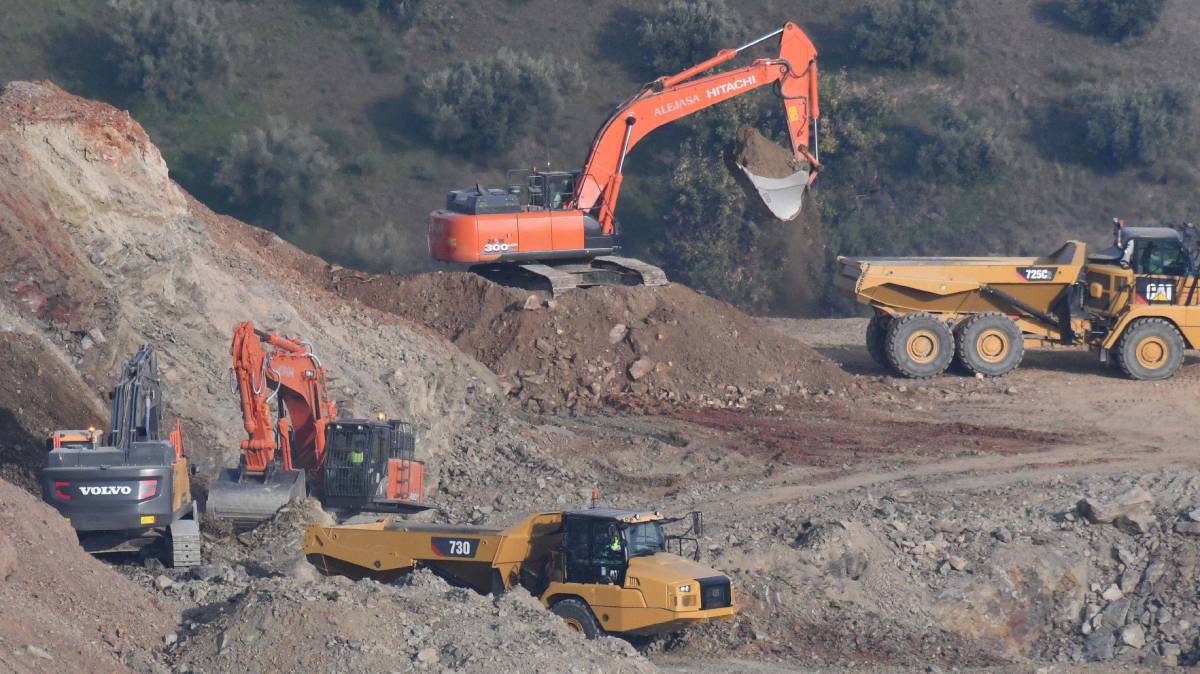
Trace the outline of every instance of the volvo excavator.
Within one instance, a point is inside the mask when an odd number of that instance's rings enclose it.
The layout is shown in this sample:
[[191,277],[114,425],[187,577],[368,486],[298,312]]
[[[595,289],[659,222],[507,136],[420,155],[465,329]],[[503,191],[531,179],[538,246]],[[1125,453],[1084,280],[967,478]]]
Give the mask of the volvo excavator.
[[210,489],[205,510],[209,516],[230,521],[236,529],[248,529],[268,519],[291,500],[305,498],[310,484],[314,494],[328,507],[353,511],[412,512],[426,509],[423,499],[424,464],[415,460],[415,437],[409,424],[388,419],[340,419],[336,401],[331,398],[325,370],[309,342],[257,329],[251,321],[238,324],[232,341],[233,377],[240,400],[246,438],[241,441],[242,454],[239,467],[225,470]]
[[184,449],[180,422],[168,433],[162,422],[162,396],[154,349],[143,345],[123,370],[111,393],[111,422],[106,444],[102,430],[55,430],[47,440],[48,452],[41,479],[44,500],[70,521],[84,549],[93,554],[140,551],[164,539],[168,556],[164,561],[177,568],[200,565],[199,513],[191,493],[191,468]]
[[[626,157],[638,142],[657,128],[764,86],[773,85],[783,104],[796,173],[783,178],[762,176],[739,164],[772,213],[781,220],[793,220],[800,212],[804,194],[820,170],[816,120],[819,116],[817,51],[801,28],[790,22],[783,27],[736,48],[723,50],[711,58],[677,74],[656,79],[618,107],[596,134],[582,170],[570,172],[537,171],[511,172],[507,189],[477,187],[449,192],[445,208],[431,213],[428,237],[431,256],[438,261],[473,264],[472,270],[490,277],[504,279],[513,274],[533,275],[548,284],[555,294],[580,286],[615,284],[666,285],[667,279],[661,268],[620,256],[620,228],[615,217]],[[778,36],[780,40],[779,55],[715,74],[705,73],[736,58],[743,51]]]

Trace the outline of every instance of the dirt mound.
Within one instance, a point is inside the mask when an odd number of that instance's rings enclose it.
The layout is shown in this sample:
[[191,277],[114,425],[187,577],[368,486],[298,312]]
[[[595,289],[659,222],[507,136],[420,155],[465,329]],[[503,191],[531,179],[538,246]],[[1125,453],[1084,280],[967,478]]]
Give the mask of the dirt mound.
[[472,274],[440,272],[407,277],[385,276],[334,281],[343,296],[428,326],[491,369],[510,393],[540,411],[575,409],[621,395],[697,404],[720,405],[740,402],[770,392],[839,389],[847,385],[847,376],[815,351],[768,328],[734,308],[677,284],[662,288],[632,287],[604,287],[573,291],[553,300],[542,294],[501,286]]
[[175,631],[177,621],[173,609],[81,550],[73,531],[56,512],[15,486],[0,479],[0,670],[15,672],[58,671],[122,671],[127,667],[145,671],[162,645],[164,636]]
[[255,583],[226,614],[183,641],[175,667],[185,671],[324,671],[332,668],[342,672],[412,671],[416,670],[478,672],[511,671],[582,671],[649,672],[656,670],[625,641],[609,637],[588,642],[521,589],[492,600],[468,589],[452,587],[428,571],[418,571],[396,586],[367,581],[353,582],[340,577],[305,583],[289,579],[271,579]]
[[[348,414],[368,415],[382,410],[393,416],[412,419],[423,429],[422,456],[430,460],[427,481],[437,484],[437,453],[451,438],[474,432],[473,415],[486,412],[499,401],[495,377],[439,340],[419,333],[393,316],[367,310],[353,311],[318,282],[327,265],[267,232],[209,212],[170,180],[165,162],[142,127],[125,112],[67,94],[50,83],[13,82],[0,89],[0,325],[14,324],[40,339],[40,349],[76,368],[91,391],[107,391],[115,373],[141,343],[156,345],[167,394],[168,417],[182,417],[190,447],[205,475],[217,464],[233,465],[243,432],[237,399],[228,386],[229,340],[236,322],[244,320],[311,340],[337,382],[333,392]],[[65,379],[55,376],[25,378],[22,399],[56,402]],[[85,425],[96,418],[77,406],[62,410],[79,416],[54,420],[57,425]],[[18,418],[25,433],[37,437],[46,421]]]

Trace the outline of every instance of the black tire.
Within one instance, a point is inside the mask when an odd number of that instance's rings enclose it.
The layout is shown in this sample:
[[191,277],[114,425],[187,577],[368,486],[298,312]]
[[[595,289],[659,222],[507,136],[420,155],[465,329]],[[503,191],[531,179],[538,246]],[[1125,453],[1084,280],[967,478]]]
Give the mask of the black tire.
[[889,366],[897,375],[917,379],[929,378],[944,373],[954,356],[954,338],[948,326],[932,314],[919,312],[893,319],[888,329],[885,350]]
[[1186,344],[1178,329],[1172,323],[1160,318],[1142,318],[1134,321],[1125,329],[1114,350],[1115,359],[1126,376],[1132,379],[1152,381],[1168,379],[1176,374],[1182,365]]
[[876,314],[868,323],[865,342],[869,354],[874,362],[885,368],[890,367],[886,354],[886,348],[887,330],[892,318],[885,314]]
[[569,627],[583,634],[588,639],[595,639],[604,632],[589,607],[581,600],[573,598],[567,598],[559,601],[552,606],[552,612],[564,619]]
[[996,313],[975,314],[963,321],[956,332],[957,352],[957,361],[969,374],[981,374],[986,377],[1000,377],[1008,374],[1020,366],[1024,353],[1024,339],[1020,329],[1014,321],[1005,315]]

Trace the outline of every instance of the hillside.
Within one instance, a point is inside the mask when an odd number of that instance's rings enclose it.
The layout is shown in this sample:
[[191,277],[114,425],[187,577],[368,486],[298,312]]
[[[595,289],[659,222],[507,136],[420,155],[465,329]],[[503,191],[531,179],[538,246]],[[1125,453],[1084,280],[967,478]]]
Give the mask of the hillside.
[[[1194,595],[1200,571],[1200,476],[1195,449],[1200,375],[1194,356],[1175,379],[1151,384],[1121,380],[1091,354],[1054,350],[1030,354],[1024,366],[1000,380],[949,375],[919,382],[886,377],[862,347],[863,319],[762,321],[683,286],[583,288],[561,298],[496,285],[471,274],[368,275],[329,264],[262,230],[211,212],[170,179],[164,159],[142,126],[126,112],[66,93],[49,82],[9,82],[0,93],[0,362],[14,376],[0,397],[0,477],[0,516],[0,659],[5,671],[327,671],[542,671],[831,672],[942,670],[1001,672],[1152,669],[1200,663],[1200,620]],[[418,422],[430,510],[418,520],[504,526],[526,512],[568,510],[592,503],[674,515],[705,512],[693,545],[702,562],[729,576],[737,590],[738,615],[657,638],[585,640],[521,589],[496,597],[453,586],[425,569],[394,582],[321,576],[301,555],[304,525],[332,520],[313,499],[291,503],[265,525],[238,535],[219,525],[204,527],[201,567],[168,570],[153,556],[88,557],[75,545],[69,525],[29,494],[47,428],[86,423],[104,415],[103,393],[116,366],[141,342],[157,346],[170,417],[183,417],[190,456],[201,465],[200,482],[233,460],[241,428],[227,377],[229,328],[243,318],[309,338],[336,380],[333,392],[350,415],[383,410]]]
[[[12,6],[0,31],[0,80],[49,77],[72,91],[128,108],[147,126],[180,183],[218,211],[230,210],[229,194],[212,181],[217,162],[233,133],[267,125],[268,117],[281,115],[316,130],[338,163],[333,193],[325,207],[283,227],[280,233],[303,248],[338,262],[378,271],[409,271],[430,268],[424,245],[425,213],[441,204],[447,190],[481,181],[499,183],[506,168],[534,165],[577,166],[594,131],[614,106],[647,78],[633,29],[659,2],[563,3],[548,0],[418,3],[404,22],[385,20],[365,3],[282,0],[214,3],[238,48],[228,85],[205,88],[195,97],[170,104],[117,87],[108,54],[112,13],[103,3],[49,0]],[[863,3],[815,0],[799,8],[758,0],[733,5],[746,34],[764,31],[790,18],[807,28],[818,45],[827,74],[844,69],[848,83],[893,101],[882,154],[865,175],[851,168],[855,157],[831,155],[815,192],[826,203],[827,253],[807,233],[789,260],[839,253],[985,253],[1042,251],[1067,236],[1101,240],[1114,214],[1142,223],[1191,219],[1189,197],[1198,178],[1185,159],[1193,145],[1187,132],[1172,154],[1150,167],[1101,172],[1079,160],[1079,148],[1064,144],[1065,130],[1046,122],[1046,107],[1082,83],[1172,83],[1194,91],[1200,5],[1171,1],[1161,22],[1146,36],[1118,44],[1076,31],[1058,16],[1057,2],[964,0],[964,25],[971,36],[952,75],[921,67],[913,71],[864,65],[850,46]],[[507,153],[472,158],[437,148],[414,110],[414,84],[429,72],[459,60],[493,53],[500,48],[567,59],[580,65],[587,90],[566,100],[560,116],[535,123],[536,130]],[[935,104],[956,101],[974,110],[1013,147],[1013,159],[1003,177],[969,188],[912,179],[913,143]],[[662,219],[675,193],[668,180],[680,142],[694,132],[682,126],[661,132],[633,153],[621,214],[634,253],[656,257],[670,254]],[[786,285],[756,309],[790,307]],[[805,301],[798,310],[820,310]]]

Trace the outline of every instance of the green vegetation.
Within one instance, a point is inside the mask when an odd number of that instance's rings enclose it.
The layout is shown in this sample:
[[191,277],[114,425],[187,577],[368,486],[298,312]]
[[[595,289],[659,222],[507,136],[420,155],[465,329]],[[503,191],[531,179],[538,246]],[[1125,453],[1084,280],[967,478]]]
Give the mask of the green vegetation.
[[132,89],[173,102],[195,94],[202,82],[221,82],[228,74],[233,57],[231,42],[217,17],[216,5],[209,0],[109,0],[115,15],[112,31],[113,55],[117,66],[119,83]]
[[939,66],[947,66],[953,61],[957,50],[966,40],[960,0],[868,0],[863,18],[854,35],[855,48],[867,62],[909,68],[926,63]]
[[1180,89],[1169,86],[1129,88],[1110,86],[1106,88],[1088,87],[1077,91],[1066,100],[1065,108],[1074,128],[1082,130],[1084,147],[1095,162],[1104,167],[1118,168],[1134,164],[1151,164],[1165,158],[1190,126],[1192,107],[1189,97]]
[[932,137],[918,149],[916,157],[917,170],[922,178],[932,181],[943,181],[964,186],[970,186],[980,181],[996,177],[1004,170],[1011,159],[1011,150],[1008,142],[977,113],[969,114],[950,104],[943,104],[935,111]]
[[730,47],[732,42],[741,31],[736,15],[730,11],[723,0],[668,0],[658,11],[646,17],[637,28],[638,41],[652,76],[673,74],[713,56],[721,49]]
[[221,157],[215,179],[217,184],[229,189],[231,203],[245,216],[279,231],[285,231],[295,226],[308,216],[320,210],[329,192],[330,181],[338,166],[329,156],[327,144],[304,126],[292,124],[284,117],[270,117],[266,127],[234,135],[225,154]]
[[422,80],[417,92],[420,108],[430,125],[433,138],[445,147],[470,155],[505,153],[522,137],[531,131],[538,120],[554,119],[561,111],[564,96],[581,92],[585,86],[581,70],[576,64],[544,56],[536,58],[503,48],[493,56],[461,61],[431,74]]
[[1168,0],[1065,0],[1063,10],[1067,17],[1082,29],[1089,32],[1116,40],[1121,40],[1146,33],[1157,24]]

